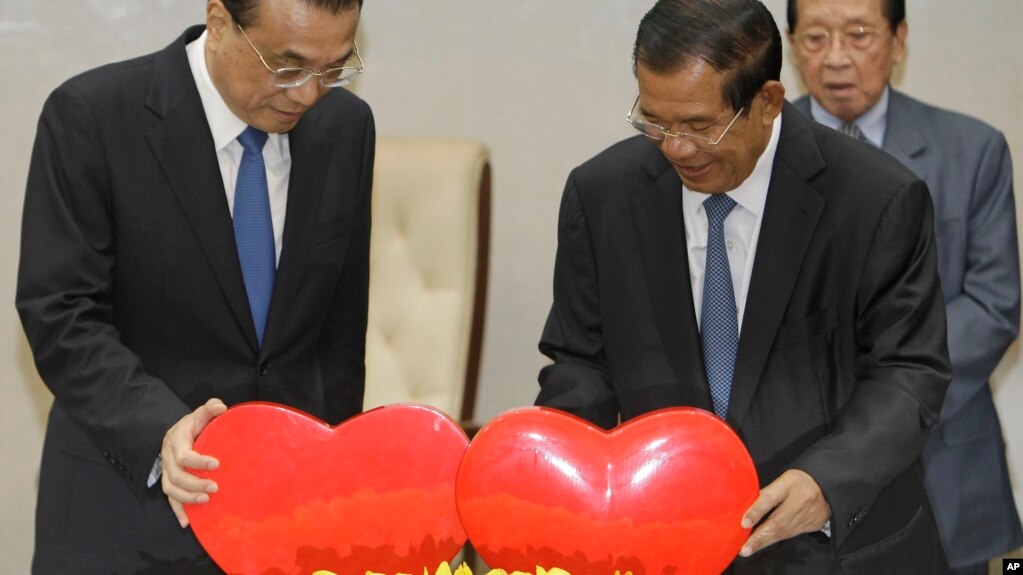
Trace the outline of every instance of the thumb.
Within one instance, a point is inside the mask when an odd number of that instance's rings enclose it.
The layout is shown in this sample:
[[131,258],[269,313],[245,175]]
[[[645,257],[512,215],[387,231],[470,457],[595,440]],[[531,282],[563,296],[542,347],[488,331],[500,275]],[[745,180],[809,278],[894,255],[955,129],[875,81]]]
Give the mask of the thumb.
[[217,398],[211,398],[203,405],[196,409],[193,413],[194,417],[193,422],[193,434],[196,436],[216,417],[225,412],[227,408],[223,401]]

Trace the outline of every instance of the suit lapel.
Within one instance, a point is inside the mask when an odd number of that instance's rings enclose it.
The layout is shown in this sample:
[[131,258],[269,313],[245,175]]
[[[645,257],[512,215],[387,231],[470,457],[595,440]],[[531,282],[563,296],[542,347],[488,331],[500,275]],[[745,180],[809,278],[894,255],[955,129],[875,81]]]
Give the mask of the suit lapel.
[[282,250],[275,282],[263,346],[264,351],[271,349],[289,313],[287,302],[298,301],[302,272],[306,266],[306,258],[317,222],[317,218],[323,198],[334,138],[316,137],[324,132],[318,124],[314,108],[310,110],[288,135],[292,163],[289,180],[286,219],[283,233]]
[[924,173],[923,167],[919,161],[920,156],[926,151],[926,140],[921,131],[917,120],[907,97],[890,88],[883,150],[898,160],[918,175]]
[[203,27],[192,27],[173,44],[158,55],[154,64],[154,80],[147,98],[147,106],[163,120],[145,136],[191,226],[192,231],[240,326],[246,333],[254,350],[257,341],[238,259],[230,213],[208,123],[188,65],[184,44],[201,34]]
[[[202,33],[202,26],[188,29],[183,36],[159,55],[155,64],[154,83],[147,100],[147,106],[162,118],[162,122],[147,134],[148,141],[190,223],[193,232],[239,324],[254,350],[259,349],[237,253],[232,222],[210,131],[200,99],[191,76],[184,45]],[[333,139],[317,137],[320,132],[314,107],[288,135],[292,161],[282,250],[262,350],[270,350],[277,335],[275,326],[287,318],[288,309],[282,302],[293,301],[297,296],[301,276],[323,194]]]
[[659,332],[670,364],[680,385],[688,389],[686,396],[702,398],[702,405],[695,406],[711,410],[711,399],[703,365],[702,350],[695,316],[681,205],[682,185],[680,178],[655,148],[651,147],[652,152],[642,169],[652,181],[652,186],[640,186],[631,190],[630,201],[646,281]]
[[783,122],[763,216],[747,298],[734,375],[728,417],[736,427],[740,426],[748,410],[783,318],[787,304],[800,272],[806,252],[826,202],[807,181],[824,167],[824,161],[817,148],[809,122],[791,104],[783,108]]

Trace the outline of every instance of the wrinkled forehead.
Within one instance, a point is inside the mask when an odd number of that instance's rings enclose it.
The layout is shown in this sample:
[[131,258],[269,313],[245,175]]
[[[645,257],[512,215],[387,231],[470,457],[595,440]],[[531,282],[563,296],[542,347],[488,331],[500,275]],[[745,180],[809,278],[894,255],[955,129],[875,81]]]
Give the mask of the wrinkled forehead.
[[877,26],[887,24],[883,9],[883,0],[797,0],[797,27],[801,28],[809,26],[835,26],[857,24]]

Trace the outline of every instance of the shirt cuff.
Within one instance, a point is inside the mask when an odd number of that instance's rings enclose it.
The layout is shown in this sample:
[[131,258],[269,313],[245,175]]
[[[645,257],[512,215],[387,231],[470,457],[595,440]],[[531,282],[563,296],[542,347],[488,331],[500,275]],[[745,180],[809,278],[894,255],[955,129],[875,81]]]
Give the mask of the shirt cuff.
[[157,455],[154,463],[147,480],[147,488],[151,488],[160,480],[162,473],[162,459],[160,455]]

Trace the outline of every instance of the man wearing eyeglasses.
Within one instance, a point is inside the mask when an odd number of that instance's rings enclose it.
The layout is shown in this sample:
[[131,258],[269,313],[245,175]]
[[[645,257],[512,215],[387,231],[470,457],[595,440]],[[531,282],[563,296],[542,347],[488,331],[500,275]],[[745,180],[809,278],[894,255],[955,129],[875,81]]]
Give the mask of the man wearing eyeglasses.
[[821,123],[845,131],[889,153],[927,182],[936,207],[935,228],[954,377],[937,426],[931,433],[923,453],[925,477],[950,565],[959,575],[987,574],[987,559],[1023,546],[1023,536],[1009,479],[1002,435],[988,378],[1018,334],[1020,307],[1019,270],[1011,159],[1004,135],[978,120],[934,107],[892,89],[889,84],[894,68],[903,60],[907,31],[904,0],[788,0],[789,42],[809,94],[794,102],[798,109]]
[[755,462],[762,489],[740,522],[753,530],[727,573],[930,575],[948,572],[920,472],[919,458],[928,430],[936,421],[951,376],[927,185],[886,154],[810,121],[783,100],[781,36],[769,11],[758,0],[660,0],[641,20],[633,53],[639,94],[626,119],[642,134],[616,144],[572,171],[561,204],[552,307],[539,347],[554,362],[541,370],[538,404],[566,410],[607,428],[655,409],[692,405],[716,413],[740,435]]
[[163,51],[80,74],[55,90],[42,109],[25,198],[17,304],[41,377],[53,393],[40,477],[33,573],[219,573],[188,528],[183,503],[203,504],[216,496],[217,485],[188,471],[217,467],[215,458],[190,450],[197,434],[229,405],[253,399],[284,403],[336,424],[362,410],[371,194],[375,131],[369,106],[341,87],[364,68],[355,41],[362,0],[208,0],[205,26],[191,28]]

